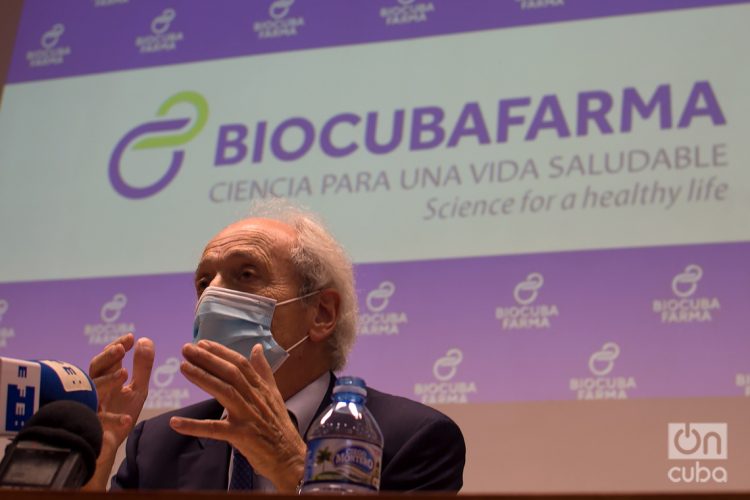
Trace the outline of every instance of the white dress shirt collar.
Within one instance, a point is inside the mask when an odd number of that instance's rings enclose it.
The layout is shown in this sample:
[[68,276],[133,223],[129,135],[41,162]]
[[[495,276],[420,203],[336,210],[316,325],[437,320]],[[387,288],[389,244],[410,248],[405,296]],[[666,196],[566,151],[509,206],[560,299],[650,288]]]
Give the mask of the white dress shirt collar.
[[317,410],[327,393],[332,374],[327,372],[285,401],[286,408],[296,417],[300,434],[304,438],[306,433],[310,426]]

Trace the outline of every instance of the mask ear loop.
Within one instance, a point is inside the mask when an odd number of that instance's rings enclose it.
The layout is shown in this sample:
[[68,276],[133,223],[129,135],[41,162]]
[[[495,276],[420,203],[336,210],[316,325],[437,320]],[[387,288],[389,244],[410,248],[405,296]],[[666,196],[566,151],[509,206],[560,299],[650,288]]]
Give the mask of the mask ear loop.
[[293,345],[288,349],[286,351],[287,354],[291,353],[294,349],[300,345],[305,341],[309,339],[309,334],[307,334],[300,340]]
[[[319,293],[322,291],[320,290],[315,290],[304,295],[294,298],[279,302],[275,304],[276,307],[291,303],[296,301],[301,300]],[[309,333],[285,351],[288,355],[290,353],[305,341],[309,339]]]
[[300,300],[304,299],[319,293],[322,291],[320,290],[315,290],[304,295],[286,300],[281,302],[277,302],[275,305],[276,307],[284,305]]

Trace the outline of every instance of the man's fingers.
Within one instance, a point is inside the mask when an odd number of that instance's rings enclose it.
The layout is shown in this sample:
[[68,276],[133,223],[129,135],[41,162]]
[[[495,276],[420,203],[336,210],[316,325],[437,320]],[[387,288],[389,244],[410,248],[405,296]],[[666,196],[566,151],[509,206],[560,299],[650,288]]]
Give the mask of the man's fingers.
[[263,347],[260,345],[255,345],[252,350],[250,356],[250,364],[254,372],[269,385],[273,386],[275,385],[273,372],[263,352]]
[[134,334],[129,332],[121,336],[109,343],[106,347],[109,347],[117,345],[122,345],[126,351],[129,351],[132,347],[134,343],[135,339]]
[[149,339],[144,337],[139,339],[135,346],[133,365],[133,377],[130,385],[133,390],[147,390],[150,378],[155,356],[155,351],[153,342]]
[[195,379],[191,378],[188,372],[183,369],[183,373],[191,381],[219,399],[220,395],[226,400],[225,408],[232,414],[240,415],[244,412],[251,411],[255,418],[267,421],[277,418],[273,408],[284,405],[279,394],[277,403],[273,397],[278,393],[274,380],[269,384],[265,383],[251,366],[249,360],[236,352],[216,343],[202,340],[197,345],[187,344],[183,347],[183,354],[187,361],[186,367],[190,370],[191,363],[198,370],[202,370],[216,379],[202,378],[202,374],[198,371],[194,373]]
[[283,399],[279,391],[275,381],[273,372],[264,354],[262,345],[255,345],[251,351],[248,364],[250,365],[248,369],[253,372],[260,382],[257,391],[263,394],[266,404],[261,406],[260,411],[265,410],[264,415],[268,418],[289,418]]
[[132,417],[126,414],[116,413],[98,412],[98,418],[101,423],[103,432],[102,441],[102,450],[100,456],[111,456],[113,460],[117,449],[125,440],[129,431],[132,429],[134,421]]
[[200,341],[197,345],[187,344],[183,347],[183,355],[187,361],[203,369],[209,373],[233,386],[243,394],[249,394],[250,390],[250,384],[240,367],[242,363],[247,364],[247,360],[237,353],[217,344],[214,344],[207,341]]
[[113,372],[94,378],[93,380],[96,387],[97,393],[102,395],[110,393],[123,385],[127,379],[127,372],[123,367]]
[[121,362],[125,355],[125,353],[131,349],[134,343],[134,336],[131,332],[119,337],[107,345],[102,352],[95,356],[90,363],[89,372],[90,377],[94,378],[117,370],[121,367]]
[[105,412],[99,412],[98,415],[100,421],[103,427],[109,426],[116,428],[126,428],[132,425],[132,417],[126,414],[115,413]]
[[[261,380],[259,376],[252,368],[247,358],[233,350],[229,349],[222,345],[212,341],[203,340],[198,343],[198,346],[225,360],[240,369],[244,377],[250,385],[257,388],[261,384]],[[262,352],[262,346],[259,345],[254,347],[260,348]]]
[[[183,348],[183,354],[187,360],[223,381],[232,386],[240,396],[251,405],[262,418],[270,418],[272,414],[267,400],[269,384],[263,384],[263,381],[251,366],[249,360],[236,352],[217,343],[203,340],[196,345],[186,344]],[[270,386],[275,388],[275,380]]]
[[264,419],[276,418],[272,408],[280,409],[284,407],[282,398],[278,392],[273,372],[265,357],[262,345],[255,345],[251,351],[249,359],[222,345],[211,341],[202,340],[197,344],[197,348],[202,348],[227,361],[232,367],[236,367],[250,386],[249,390],[241,390],[242,394],[249,399],[256,410]]
[[231,414],[241,415],[242,414],[253,413],[255,418],[258,418],[255,409],[248,405],[245,399],[236,387],[201,368],[185,360],[181,365],[180,369],[183,374],[189,381],[205,391],[215,397],[220,404]]
[[231,432],[230,425],[226,420],[199,420],[180,417],[172,417],[169,422],[172,429],[181,434],[212,439],[228,441],[233,437]]
[[89,376],[92,378],[96,378],[106,374],[114,372],[121,368],[123,359],[127,350],[125,348],[122,344],[108,345],[104,350],[92,358],[89,368]]

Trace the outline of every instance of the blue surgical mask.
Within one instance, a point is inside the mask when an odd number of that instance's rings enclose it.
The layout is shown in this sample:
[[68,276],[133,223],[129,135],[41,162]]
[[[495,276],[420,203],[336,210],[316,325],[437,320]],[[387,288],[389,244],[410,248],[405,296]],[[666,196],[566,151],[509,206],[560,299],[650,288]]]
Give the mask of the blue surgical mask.
[[256,344],[262,344],[266,359],[274,372],[278,369],[289,356],[290,352],[308,338],[308,335],[285,351],[273,338],[270,327],[275,307],[294,302],[315,294],[317,291],[298,297],[280,302],[270,298],[220,287],[209,286],[203,292],[196,307],[193,336],[195,343],[204,339],[214,341],[247,357]]

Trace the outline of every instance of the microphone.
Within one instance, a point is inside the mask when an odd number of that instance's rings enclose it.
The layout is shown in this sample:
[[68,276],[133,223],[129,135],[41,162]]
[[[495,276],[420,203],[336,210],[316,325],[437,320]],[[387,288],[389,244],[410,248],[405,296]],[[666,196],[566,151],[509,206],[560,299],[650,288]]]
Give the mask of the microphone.
[[25,424],[40,407],[57,400],[70,400],[80,402],[96,412],[98,404],[97,394],[93,383],[84,371],[72,364],[60,361],[31,361],[0,357],[0,435],[12,435],[21,430]]
[[6,449],[5,456],[0,464],[0,488],[37,488],[57,490],[65,488],[79,488],[92,478],[96,468],[96,460],[101,450],[102,442],[102,427],[95,412],[85,405],[76,401],[63,400],[50,403],[39,410],[28,422]]

